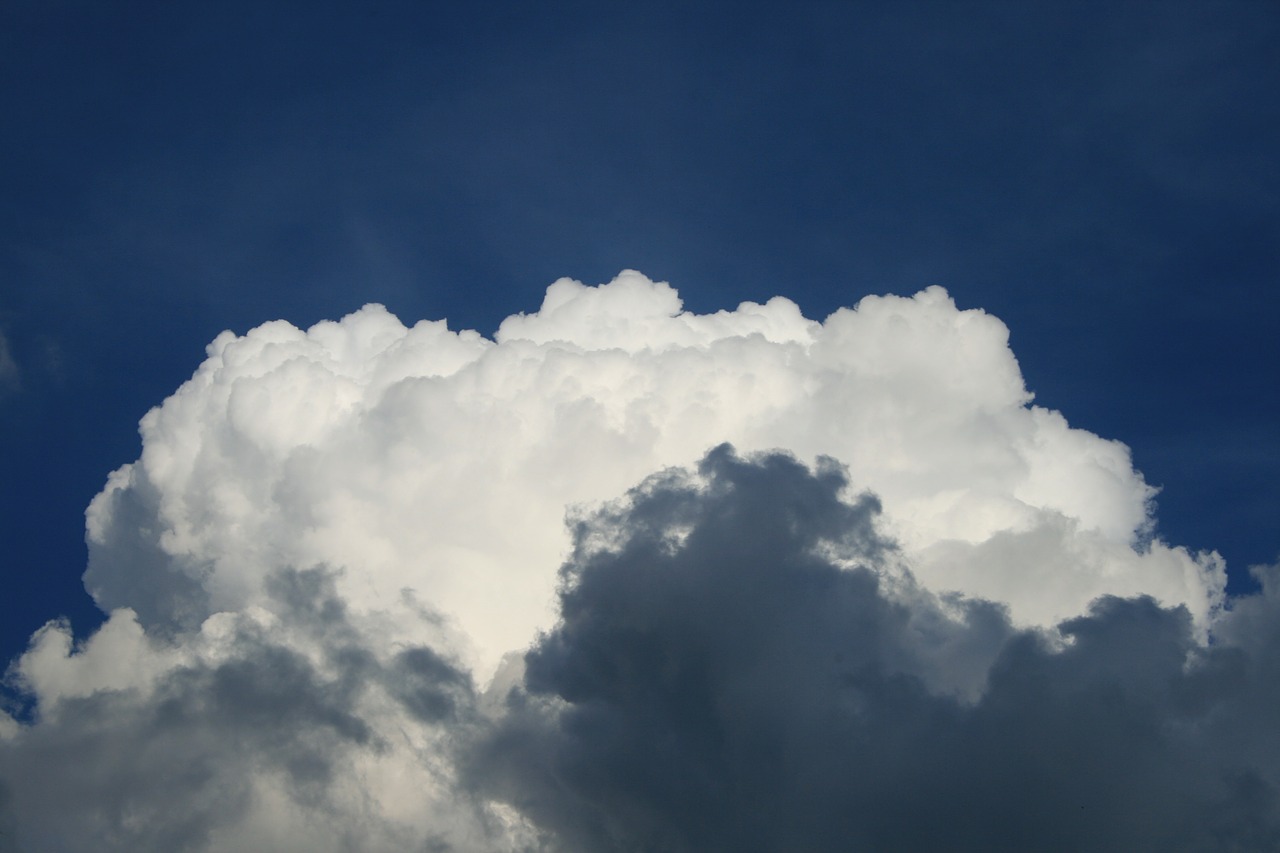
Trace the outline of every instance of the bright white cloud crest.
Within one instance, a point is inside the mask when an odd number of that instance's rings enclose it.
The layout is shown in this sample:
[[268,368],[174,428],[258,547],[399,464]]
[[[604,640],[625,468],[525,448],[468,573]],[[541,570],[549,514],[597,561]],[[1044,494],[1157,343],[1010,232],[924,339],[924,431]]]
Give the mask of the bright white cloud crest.
[[[850,483],[883,501],[883,528],[901,544],[903,561],[926,588],[1004,602],[1018,625],[1049,626],[1082,612],[1099,595],[1150,595],[1166,606],[1184,604],[1203,631],[1221,604],[1226,574],[1218,558],[1148,541],[1150,488],[1133,468],[1126,446],[1068,426],[1061,414],[1031,405],[1003,323],[979,310],[960,310],[940,287],[910,297],[868,297],[818,323],[784,297],[710,315],[684,314],[675,290],[630,271],[597,288],[562,279],[549,287],[540,312],[506,318],[493,340],[427,320],[408,328],[379,305],[303,331],[281,321],[218,336],[192,378],[142,420],[143,456],[113,474],[87,511],[90,562],[85,585],[113,619],[77,654],[64,626],[46,627],[16,669],[50,720],[60,700],[110,688],[142,690],[176,667],[215,666],[248,637],[272,637],[339,683],[346,666],[333,637],[298,634],[284,612],[301,596],[272,587],[281,570],[327,570],[348,629],[388,669],[401,651],[421,645],[452,650],[483,684],[506,653],[523,649],[554,622],[557,571],[571,544],[565,514],[616,497],[654,471],[693,464],[712,446],[729,441],[743,453],[781,448],[808,462],[827,455],[848,466]],[[356,811],[378,810],[408,825],[436,820],[416,792],[441,785],[438,760],[410,761],[394,750],[361,758],[364,789],[334,793]],[[224,846],[269,843],[282,830],[245,811],[236,829],[214,839]],[[390,707],[365,709],[375,740],[406,737]],[[278,777],[261,777],[258,803],[296,797]],[[369,793],[418,776],[414,798]],[[429,738],[412,742],[411,756],[433,756]]]
[[[457,623],[484,672],[550,624],[555,569],[566,549],[565,507],[610,499],[660,467],[691,464],[711,446],[727,440],[743,451],[785,448],[805,459],[827,454],[849,466],[851,482],[881,496],[889,523],[926,585],[1006,601],[1019,622],[1047,625],[1079,612],[1098,594],[1149,593],[1165,604],[1185,603],[1202,622],[1219,600],[1224,577],[1216,562],[1156,543],[1141,555],[1129,546],[1143,532],[1151,490],[1133,469],[1125,446],[1070,427],[1058,413],[1030,406],[1003,324],[979,310],[960,311],[939,287],[908,298],[871,296],[817,324],[784,298],[705,316],[685,314],[673,288],[628,271],[598,289],[561,279],[549,288],[541,312],[505,319],[493,341],[431,321],[407,328],[378,305],[303,332],[281,321],[217,338],[194,377],[142,421],[143,458],[115,474],[88,511],[91,564],[86,583],[102,606],[133,606],[146,621],[199,621],[212,614],[260,602],[262,578],[278,566],[337,568],[344,600],[366,610],[391,608],[406,588]],[[137,512],[149,519],[150,574],[180,573],[203,589],[204,605],[193,611],[193,596],[168,604],[150,591],[170,589],[168,579],[139,578]]]

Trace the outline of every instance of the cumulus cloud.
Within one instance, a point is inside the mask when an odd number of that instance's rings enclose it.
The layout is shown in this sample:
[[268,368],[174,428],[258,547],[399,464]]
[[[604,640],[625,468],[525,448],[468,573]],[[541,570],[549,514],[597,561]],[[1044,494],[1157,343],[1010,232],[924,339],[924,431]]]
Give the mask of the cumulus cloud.
[[[1040,827],[1045,849],[1089,849],[1139,839],[1266,841],[1274,830],[1275,741],[1263,724],[1277,645],[1274,587],[1224,610],[1222,561],[1153,539],[1148,488],[1123,445],[1071,427],[1060,414],[1032,405],[1001,322],[932,288],[913,297],[869,297],[816,323],[783,297],[710,315],[685,314],[672,287],[628,271],[603,287],[556,281],[537,313],[507,317],[492,340],[433,320],[407,327],[378,305],[304,331],[280,321],[217,337],[192,378],[142,420],[143,455],[114,473],[87,510],[87,588],[111,618],[81,644],[61,621],[44,627],[7,675],[32,710],[0,716],[0,849],[377,850],[821,849],[844,837],[874,849],[930,848],[950,825],[957,849],[995,849]],[[1239,818],[1177,833],[1152,827],[1166,816],[1180,828],[1215,805]],[[1146,791],[1125,800],[1087,777],[1105,771]],[[1096,830],[1074,830],[1068,798],[1094,811]],[[939,821],[908,820],[909,808],[933,808]],[[1017,802],[1016,821],[991,809]]]
[[1061,415],[1031,405],[1002,323],[979,310],[960,311],[939,287],[908,298],[871,296],[817,324],[783,297],[711,315],[687,315],[674,289],[628,272],[599,289],[564,280],[550,286],[540,312],[505,319],[493,340],[434,321],[406,327],[377,305],[303,331],[281,321],[217,338],[193,378],[142,420],[142,458],[116,472],[88,510],[88,588],[103,608],[132,607],[147,630],[187,630],[216,613],[256,602],[271,567],[339,566],[342,598],[360,610],[378,610],[411,588],[461,627],[470,661],[484,672],[552,621],[554,570],[566,552],[565,507],[612,498],[656,469],[690,463],[724,440],[744,451],[786,448],[806,461],[827,454],[850,466],[852,480],[884,500],[887,529],[915,556],[917,576],[931,588],[968,592],[1008,603],[1018,623],[1047,625],[1080,612],[1099,594],[1151,594],[1165,604],[1186,604],[1201,625],[1220,603],[1224,574],[1218,561],[1157,542],[1138,552],[1131,546],[1146,534],[1151,489],[1133,469],[1125,446],[1070,427]]
[[[433,647],[386,644],[376,623],[359,626],[336,595],[331,572],[317,570],[276,572],[265,582],[267,608],[217,616],[178,644],[151,645],[127,611],[120,611],[84,648],[73,651],[64,625],[45,627],[15,667],[13,678],[41,699],[37,719],[0,740],[0,773],[15,828],[12,850],[360,850],[475,849],[477,839],[512,850],[515,842],[503,841],[502,821],[477,802],[453,798],[452,770],[442,762],[443,744],[470,725],[475,703],[471,676]],[[124,671],[141,662],[143,671]]]
[[[1014,629],[1002,607],[981,600],[937,598],[908,580],[888,584],[880,566],[890,556],[873,529],[878,505],[868,497],[841,502],[842,476],[829,466],[813,474],[785,455],[744,461],[723,447],[703,460],[697,476],[669,475],[647,481],[625,504],[579,523],[576,552],[563,568],[562,621],[527,655],[524,682],[507,694],[508,713],[469,758],[471,783],[529,814],[561,850],[769,851],[774,850],[1270,850],[1280,843],[1280,733],[1265,719],[1275,697],[1276,634],[1244,629],[1254,645],[1198,646],[1186,607],[1162,608],[1153,599],[1104,597],[1061,626],[1065,647],[1041,632]],[[1255,620],[1274,627],[1274,588],[1226,620],[1231,632]]]

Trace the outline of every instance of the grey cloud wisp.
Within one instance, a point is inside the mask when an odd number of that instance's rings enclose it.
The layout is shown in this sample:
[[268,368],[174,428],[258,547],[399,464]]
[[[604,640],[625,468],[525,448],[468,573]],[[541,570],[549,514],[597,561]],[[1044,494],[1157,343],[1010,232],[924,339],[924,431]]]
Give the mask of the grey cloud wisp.
[[158,850],[386,851],[979,850],[1270,850],[1280,845],[1280,739],[1272,716],[1280,697],[1280,593],[1274,568],[1258,568],[1262,592],[1228,601],[1222,560],[1155,537],[1152,495],[1124,445],[1069,426],[1062,414],[1033,405],[1000,321],[933,288],[910,298],[870,297],[817,323],[784,297],[706,316],[687,313],[672,287],[629,271],[600,288],[559,280],[536,313],[509,316],[493,339],[426,320],[408,328],[377,305],[303,331],[281,321],[215,339],[193,377],[141,421],[142,456],[113,473],[87,511],[87,588],[110,618],[86,639],[54,619],[7,668],[6,685],[24,706],[0,710],[0,851]]

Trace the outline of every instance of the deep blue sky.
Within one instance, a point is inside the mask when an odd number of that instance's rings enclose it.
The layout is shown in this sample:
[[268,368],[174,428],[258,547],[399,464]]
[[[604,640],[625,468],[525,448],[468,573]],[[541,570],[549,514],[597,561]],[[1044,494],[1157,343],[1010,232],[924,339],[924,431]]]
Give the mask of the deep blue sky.
[[83,510],[111,469],[137,457],[136,420],[191,375],[212,336],[280,317],[304,326],[380,300],[408,322],[428,316],[491,333],[506,314],[537,308],[545,285],[564,274],[595,284],[630,266],[677,286],[690,309],[707,311],[783,293],[816,319],[865,295],[944,285],[962,307],[981,307],[1005,320],[1031,390],[1076,425],[1126,442],[1159,496],[1160,533],[1171,543],[1222,551],[1241,590],[1247,564],[1277,559],[1280,506],[1280,319],[1280,4],[1254,3],[927,3],[475,4],[90,3],[19,0],[0,7],[0,326],[20,375],[0,387],[0,653],[7,660],[46,619],[69,613],[81,633],[95,622],[83,588]]

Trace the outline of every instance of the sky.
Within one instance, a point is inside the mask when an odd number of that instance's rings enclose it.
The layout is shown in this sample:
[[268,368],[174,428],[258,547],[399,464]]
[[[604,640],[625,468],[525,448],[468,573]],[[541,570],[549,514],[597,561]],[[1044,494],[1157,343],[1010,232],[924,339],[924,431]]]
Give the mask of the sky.
[[0,728],[0,849],[708,850],[723,849],[1274,849],[1280,836],[1280,742],[1267,722],[1280,658],[1280,485],[1277,310],[1280,306],[1280,11],[1270,2],[512,4],[101,4],[18,1],[0,16],[0,456],[0,652],[8,663]]

